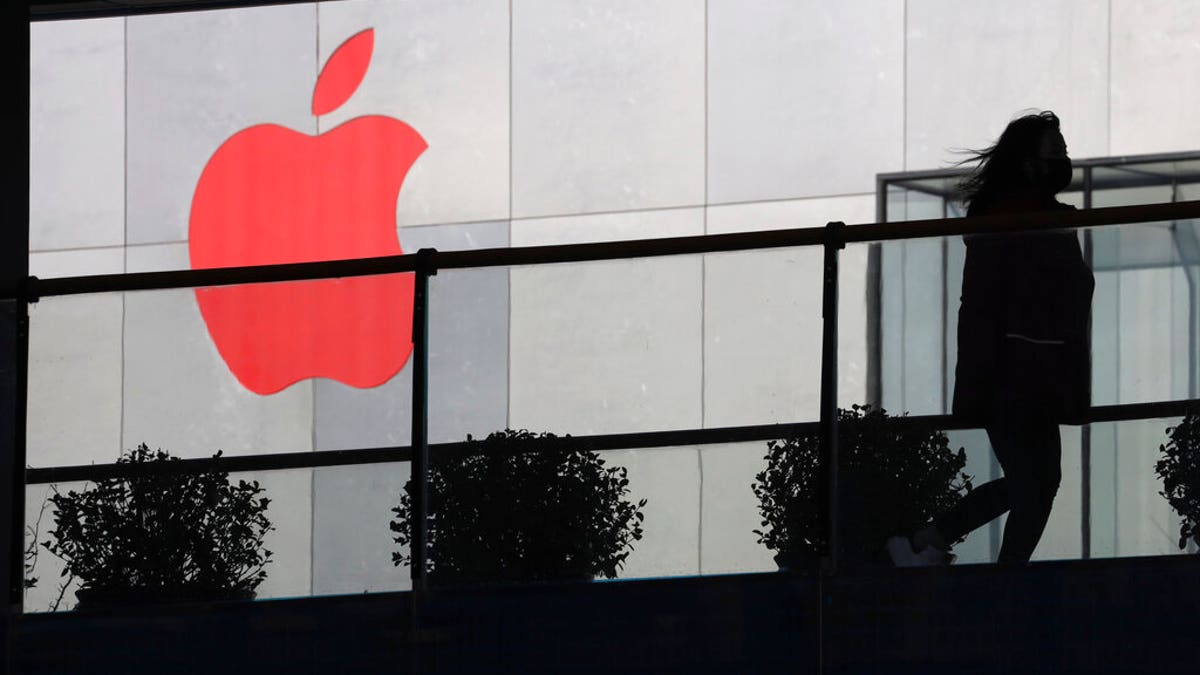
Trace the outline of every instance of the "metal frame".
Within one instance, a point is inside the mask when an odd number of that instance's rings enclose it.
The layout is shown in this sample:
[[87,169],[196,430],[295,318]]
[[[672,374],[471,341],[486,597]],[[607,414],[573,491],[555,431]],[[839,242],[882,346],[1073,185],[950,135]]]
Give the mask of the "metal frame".
[[[44,297],[246,283],[259,283],[419,271],[428,276],[442,269],[547,264],[820,245],[826,247],[825,289],[836,300],[837,276],[836,252],[847,243],[991,232],[1120,225],[1200,217],[1200,201],[1074,211],[1011,216],[962,218],[854,225],[831,223],[824,227],[583,244],[439,252],[431,249],[408,255],[326,262],[39,279],[29,276],[26,286],[0,290],[0,300],[35,301]],[[760,425],[577,437],[570,442],[595,449],[646,448],[770,439],[813,430],[814,421],[790,424]],[[270,470],[412,460],[412,446],[351,450],[250,455],[219,459],[224,470]],[[74,480],[92,480],[129,474],[131,468],[114,463],[67,467],[27,468],[27,484]],[[1132,419],[1138,416],[1174,416],[1184,409],[1185,401],[1093,408],[1093,419]],[[175,462],[165,471],[185,473],[205,470],[214,460],[198,459]],[[922,416],[907,419],[945,429],[963,428],[951,416]],[[824,392],[835,390],[836,369],[823,367]],[[438,453],[463,450],[465,443],[432,445]],[[836,329],[836,312],[825,312],[825,335]],[[822,427],[833,417],[829,399],[823,398]],[[414,368],[426,358],[425,349],[415,349]]]
[[[883,173],[877,174],[877,215],[881,222],[885,221],[887,187],[892,185],[934,196],[950,199],[956,195],[955,190],[932,190],[916,181],[940,178],[944,179],[964,177],[970,173],[970,169],[958,167],[950,167],[941,169]],[[1085,185],[1090,187],[1091,171],[1096,168],[1125,168],[1133,165],[1200,160],[1200,151],[1187,151],[1183,152],[1155,153],[1071,160],[1073,167],[1084,169],[1084,178],[1079,184],[1073,183],[1066,190],[1084,189]],[[1127,180],[1121,187],[1132,187],[1146,185],[1159,185],[1163,183],[1163,176],[1148,172],[1140,172],[1146,177],[1142,180]],[[1196,173],[1196,182],[1200,182],[1200,173]],[[1132,169],[1126,169],[1133,173],[1139,173]]]
[[[152,475],[196,474],[217,469],[226,472],[242,472],[320,468],[413,461],[412,445],[374,448],[224,456],[216,460],[209,458],[180,459],[161,466],[108,463],[49,467],[30,467],[25,470],[26,485],[95,481],[113,478]],[[765,441],[821,432],[821,421],[805,421],[792,423],[564,437],[559,439],[560,446],[598,451],[611,450],[651,450],[688,446]],[[1184,416],[1198,402],[1194,398],[1148,403],[1124,404],[1092,407],[1090,419],[1094,423]],[[950,431],[974,428],[951,415],[915,415],[895,419],[896,423]],[[466,456],[473,449],[465,442],[429,444],[430,455],[446,458]]]
[[412,538],[411,575],[414,589],[425,591],[428,586],[427,564],[428,546],[429,493],[428,486],[430,450],[428,440],[428,327],[429,295],[428,284],[429,276],[436,274],[436,268],[431,264],[435,249],[421,249],[417,253],[414,287],[412,342],[412,390],[411,435],[412,474],[418,479],[413,484],[413,517],[415,524]]
[[820,462],[826,469],[822,486],[823,498],[817,503],[824,503],[826,509],[825,530],[828,549],[824,570],[828,575],[838,572],[842,552],[840,468],[838,441],[838,390],[837,386],[838,342],[839,252],[845,246],[844,233],[846,226],[841,222],[829,222],[825,229],[823,264],[822,341],[820,382]]

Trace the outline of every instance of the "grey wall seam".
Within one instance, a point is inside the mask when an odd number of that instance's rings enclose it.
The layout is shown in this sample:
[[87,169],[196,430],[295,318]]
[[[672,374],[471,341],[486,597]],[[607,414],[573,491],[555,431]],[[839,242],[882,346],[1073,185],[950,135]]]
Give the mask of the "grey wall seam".
[[1113,9],[1112,0],[1108,1],[1107,29],[1106,64],[1107,99],[1105,108],[1106,112],[1106,154],[1111,156],[1113,144],[1112,115],[1112,82],[1113,78],[1112,67],[1112,53],[1113,49],[1112,26]]
[[[703,63],[703,104],[704,108],[703,143],[703,194],[704,208],[702,212],[702,233],[708,235],[709,163],[709,0],[705,0],[704,8]],[[700,255],[700,311],[699,390],[700,426],[704,427],[706,423],[706,325],[706,255]],[[703,574],[704,472],[703,447],[697,447],[698,483],[697,561],[697,574]]]
[[[513,235],[513,203],[514,197],[513,148],[514,122],[513,118],[514,102],[513,51],[514,1],[509,0],[508,5],[508,157],[508,246],[512,247]],[[511,366],[513,346],[512,334],[513,318],[513,295],[511,267],[506,267],[508,305],[506,330],[507,334],[506,367],[506,404],[505,425],[507,429],[512,427],[511,405],[513,392],[512,383],[512,370]]]
[[[122,116],[123,124],[123,223],[122,272],[129,273],[128,256],[129,191],[128,183],[129,161],[129,81],[128,77],[129,65],[129,16],[122,19],[123,45],[123,90],[122,94],[123,106]],[[121,350],[119,403],[120,407],[119,419],[118,456],[123,451],[125,442],[125,377],[127,364],[126,345],[127,319],[126,313],[127,293],[121,293],[121,327],[120,336]]]
[[908,107],[908,47],[907,43],[908,29],[908,0],[904,0],[901,26],[902,70],[901,78],[902,82],[901,114],[902,126],[901,142],[902,148],[902,166],[906,172],[909,168],[907,162],[908,136],[908,119],[907,115]]

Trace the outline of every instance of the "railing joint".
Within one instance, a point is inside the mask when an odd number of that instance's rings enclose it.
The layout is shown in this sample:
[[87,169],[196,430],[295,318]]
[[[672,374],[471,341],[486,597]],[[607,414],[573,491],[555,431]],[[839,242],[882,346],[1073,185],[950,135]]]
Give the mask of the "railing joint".
[[36,303],[41,299],[40,288],[40,280],[37,276],[31,275],[26,279],[24,293],[25,300],[29,303]]
[[846,245],[845,231],[847,226],[843,221],[831,221],[826,224],[824,235],[826,246],[832,246],[839,250],[844,249]]
[[423,273],[427,276],[435,276],[438,270],[437,259],[439,253],[436,248],[421,248],[416,253],[416,270]]

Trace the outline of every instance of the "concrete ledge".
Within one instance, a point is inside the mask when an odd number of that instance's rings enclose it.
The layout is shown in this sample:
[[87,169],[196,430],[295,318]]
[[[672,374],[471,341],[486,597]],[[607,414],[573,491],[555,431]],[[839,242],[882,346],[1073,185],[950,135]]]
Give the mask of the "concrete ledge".
[[925,673],[954,672],[1020,673],[1200,673],[1200,619],[1200,557],[1172,557],[1042,563],[1015,570],[988,565],[847,573],[820,587],[816,578],[779,573],[457,590],[432,593],[415,608],[412,593],[401,593],[25,616],[16,624],[14,663],[21,673],[272,673],[523,672],[642,672],[646,673],[817,672],[820,593],[825,593],[825,672]]

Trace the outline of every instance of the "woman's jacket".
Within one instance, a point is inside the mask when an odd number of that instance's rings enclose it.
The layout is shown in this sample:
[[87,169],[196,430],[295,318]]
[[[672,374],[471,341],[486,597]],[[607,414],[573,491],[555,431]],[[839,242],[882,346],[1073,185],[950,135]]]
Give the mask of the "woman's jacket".
[[[967,247],[958,324],[958,357],[952,410],[958,418],[984,426],[1002,406],[1017,406],[1046,413],[1060,423],[1083,424],[1090,405],[1090,318],[1094,279],[1073,229],[1027,233],[963,236]],[[1034,207],[1018,204],[981,210],[968,215],[994,215],[999,213],[1074,208],[1056,201]]]

